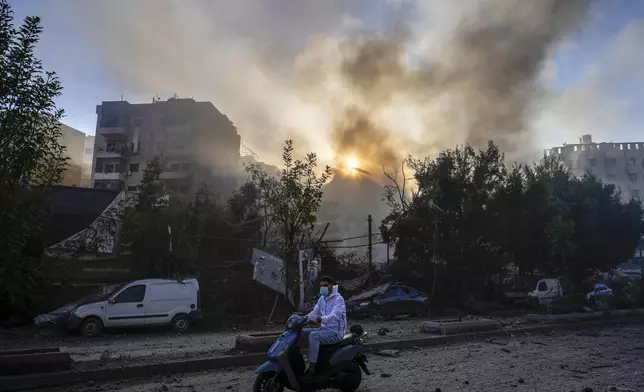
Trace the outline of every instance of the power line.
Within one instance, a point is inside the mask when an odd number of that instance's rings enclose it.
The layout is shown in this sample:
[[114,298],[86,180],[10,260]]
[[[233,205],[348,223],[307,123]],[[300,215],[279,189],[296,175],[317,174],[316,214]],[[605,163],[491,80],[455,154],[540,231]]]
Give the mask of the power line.
[[377,242],[370,244],[366,244],[350,246],[327,246],[327,248],[334,249],[343,249],[362,248],[367,247],[371,245],[383,244],[386,242],[382,241],[379,241],[381,242]]
[[[320,242],[327,243],[331,243],[344,242],[349,240],[366,238],[370,237],[369,233],[365,235],[357,236],[353,237],[349,237],[341,239],[331,240],[322,241]],[[381,235],[381,233],[372,233],[371,236],[375,236]]]

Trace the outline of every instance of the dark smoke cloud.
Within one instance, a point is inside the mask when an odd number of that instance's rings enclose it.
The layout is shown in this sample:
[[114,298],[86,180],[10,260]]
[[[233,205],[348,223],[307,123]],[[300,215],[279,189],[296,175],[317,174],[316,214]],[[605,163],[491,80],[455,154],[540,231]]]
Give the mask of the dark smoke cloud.
[[[421,55],[411,64],[407,49],[418,37],[405,28],[390,34],[363,34],[346,39],[338,44],[341,58],[336,71],[346,88],[348,99],[335,108],[331,140],[333,148],[339,155],[356,154],[362,158],[367,167],[382,165],[392,166],[413,149],[409,145],[420,144],[417,153],[429,153],[467,141],[477,147],[484,147],[489,140],[495,140],[511,158],[525,158],[532,150],[532,123],[538,103],[545,93],[540,81],[540,75],[551,52],[570,34],[574,33],[584,20],[588,10],[588,3],[584,0],[551,0],[529,1],[492,0],[467,10],[436,55]],[[381,116],[387,110],[406,105],[415,107],[421,115],[414,119],[420,132],[414,141],[404,127],[409,124],[384,121]],[[306,69],[307,74],[319,74],[310,82],[324,80],[318,75],[331,72],[316,63],[317,71]],[[322,95],[319,84],[308,84],[309,95]]]
[[[322,162],[341,161],[347,153],[357,154],[371,172],[410,153],[428,155],[467,141],[479,146],[492,137],[511,156],[524,157],[534,146],[531,120],[544,92],[538,80],[548,56],[584,22],[588,6],[586,0],[473,0],[445,1],[405,0],[270,0],[193,0],[186,3],[167,0],[88,0],[56,8],[78,31],[94,40],[97,56],[109,72],[111,83],[122,88],[126,99],[133,101],[174,94],[212,101],[237,124],[244,142],[268,162],[278,164],[283,139],[287,134],[318,153]],[[372,31],[376,19],[379,31]]]

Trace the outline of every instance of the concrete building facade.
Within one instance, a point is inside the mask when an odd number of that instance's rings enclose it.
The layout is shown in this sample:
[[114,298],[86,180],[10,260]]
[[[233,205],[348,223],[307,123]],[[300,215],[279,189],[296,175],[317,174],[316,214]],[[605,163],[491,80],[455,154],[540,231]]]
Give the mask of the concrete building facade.
[[92,186],[91,177],[92,179],[92,171],[94,156],[95,146],[95,137],[91,135],[87,135],[85,138],[85,145],[83,161],[82,169],[81,182],[81,187],[91,188]]
[[82,169],[85,144],[85,133],[64,124],[61,124],[61,137],[59,141],[60,144],[66,147],[65,155],[68,159],[67,163],[68,165],[63,175],[63,179],[60,185],[75,186],[81,186]]
[[625,142],[619,143],[609,142],[594,143],[590,135],[583,135],[578,144],[567,144],[549,149],[545,151],[547,156],[553,155],[558,156],[574,175],[580,176],[588,172],[593,174],[606,183],[614,184],[621,189],[622,197],[625,201],[631,198],[644,198],[644,142]]
[[233,123],[210,102],[198,102],[192,99],[172,98],[166,101],[156,100],[146,104],[131,104],[126,101],[103,102],[96,107],[97,120],[92,181],[93,188],[136,191],[148,162],[158,156],[161,160],[164,169],[160,177],[168,193],[189,194],[205,183],[216,193],[225,194],[236,186],[240,155],[240,137]]

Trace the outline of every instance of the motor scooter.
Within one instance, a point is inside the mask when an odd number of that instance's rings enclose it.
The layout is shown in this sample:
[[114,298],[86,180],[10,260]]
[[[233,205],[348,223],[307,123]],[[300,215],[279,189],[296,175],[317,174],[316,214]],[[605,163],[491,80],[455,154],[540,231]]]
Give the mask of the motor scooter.
[[308,321],[306,317],[294,313],[287,321],[286,330],[278,338],[268,351],[268,360],[255,371],[257,375],[252,392],[282,392],[285,388],[294,391],[314,391],[332,388],[345,392],[355,392],[359,387],[362,380],[362,374],[371,375],[366,365],[367,359],[363,352],[363,344],[367,334],[360,325],[352,326],[349,333],[338,343],[320,346],[315,376],[311,378],[304,377],[306,365],[298,343],[303,329]]

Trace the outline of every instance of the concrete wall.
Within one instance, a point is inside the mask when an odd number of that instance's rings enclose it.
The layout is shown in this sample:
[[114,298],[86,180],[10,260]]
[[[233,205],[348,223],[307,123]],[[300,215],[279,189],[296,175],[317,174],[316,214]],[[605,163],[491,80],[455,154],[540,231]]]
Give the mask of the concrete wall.
[[92,135],[87,135],[85,138],[84,153],[82,169],[81,182],[81,186],[83,187],[92,188],[91,176],[92,178],[92,170],[94,158],[94,151],[95,137]]
[[66,147],[66,156],[69,157],[67,170],[64,172],[63,177],[62,185],[73,186],[81,186],[82,169],[83,165],[85,145],[85,134],[82,132],[64,124],[61,124],[62,135],[59,142]]

